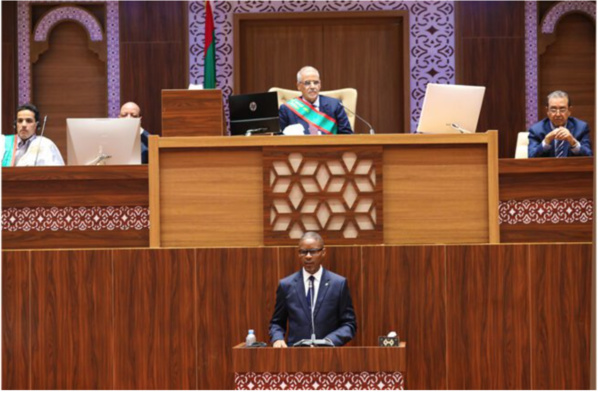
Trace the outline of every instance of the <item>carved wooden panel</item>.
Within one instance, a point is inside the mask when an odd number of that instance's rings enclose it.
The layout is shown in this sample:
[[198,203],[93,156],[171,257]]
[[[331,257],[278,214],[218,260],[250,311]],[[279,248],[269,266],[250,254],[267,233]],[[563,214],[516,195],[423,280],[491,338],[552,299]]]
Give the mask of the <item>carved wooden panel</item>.
[[307,231],[316,231],[333,244],[377,243],[383,242],[382,201],[382,147],[352,147],[350,151],[341,146],[326,148],[263,148],[264,170],[264,244],[270,245],[296,244],[297,240]]

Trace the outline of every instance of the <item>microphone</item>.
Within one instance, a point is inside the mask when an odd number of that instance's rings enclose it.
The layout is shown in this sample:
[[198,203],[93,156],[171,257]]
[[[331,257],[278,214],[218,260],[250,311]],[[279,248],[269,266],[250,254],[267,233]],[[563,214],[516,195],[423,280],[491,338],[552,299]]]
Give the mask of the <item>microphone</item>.
[[311,314],[312,334],[311,337],[312,343],[315,343],[316,339],[315,329],[314,314],[315,292],[314,288],[314,284],[312,280],[308,280],[310,281],[310,285],[309,289],[311,294],[311,302],[310,306]]
[[361,117],[356,113],[350,109],[341,102],[341,106],[352,114],[357,118],[367,125],[369,128],[369,133],[373,135],[375,133],[374,129],[371,124]]
[[39,153],[41,149],[41,145],[43,138],[44,133],[47,119],[47,114],[44,118],[44,120],[40,137],[40,140],[38,144],[38,150],[37,150],[34,162],[34,166],[37,166],[37,162]]

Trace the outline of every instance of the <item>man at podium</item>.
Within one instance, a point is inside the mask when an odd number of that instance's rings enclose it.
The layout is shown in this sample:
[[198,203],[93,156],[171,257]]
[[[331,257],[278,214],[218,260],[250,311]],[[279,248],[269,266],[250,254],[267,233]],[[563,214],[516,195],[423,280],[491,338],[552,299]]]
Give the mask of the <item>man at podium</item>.
[[335,346],[342,346],[353,338],[357,328],[355,314],[346,278],[325,269],[321,265],[326,255],[323,238],[316,232],[306,232],[299,241],[298,257],[302,265],[301,270],[281,280],[277,289],[275,309],[270,324],[269,334],[274,347],[288,347],[284,340],[288,321],[288,345],[293,345],[302,340],[309,339],[322,339]]

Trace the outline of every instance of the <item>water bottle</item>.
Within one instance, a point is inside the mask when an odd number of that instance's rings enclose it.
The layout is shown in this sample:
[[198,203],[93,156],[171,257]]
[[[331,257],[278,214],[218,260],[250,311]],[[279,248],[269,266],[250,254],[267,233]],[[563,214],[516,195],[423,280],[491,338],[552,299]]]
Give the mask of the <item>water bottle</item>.
[[252,344],[256,342],[256,337],[253,329],[249,329],[248,334],[246,338],[246,347],[250,347]]

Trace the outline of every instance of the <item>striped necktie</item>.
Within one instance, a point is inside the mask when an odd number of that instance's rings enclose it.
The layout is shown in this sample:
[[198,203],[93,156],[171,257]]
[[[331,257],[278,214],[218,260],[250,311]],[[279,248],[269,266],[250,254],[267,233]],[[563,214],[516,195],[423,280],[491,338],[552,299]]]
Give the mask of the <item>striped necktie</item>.
[[558,158],[562,158],[565,156],[564,141],[561,140],[556,142],[556,147],[555,156]]

